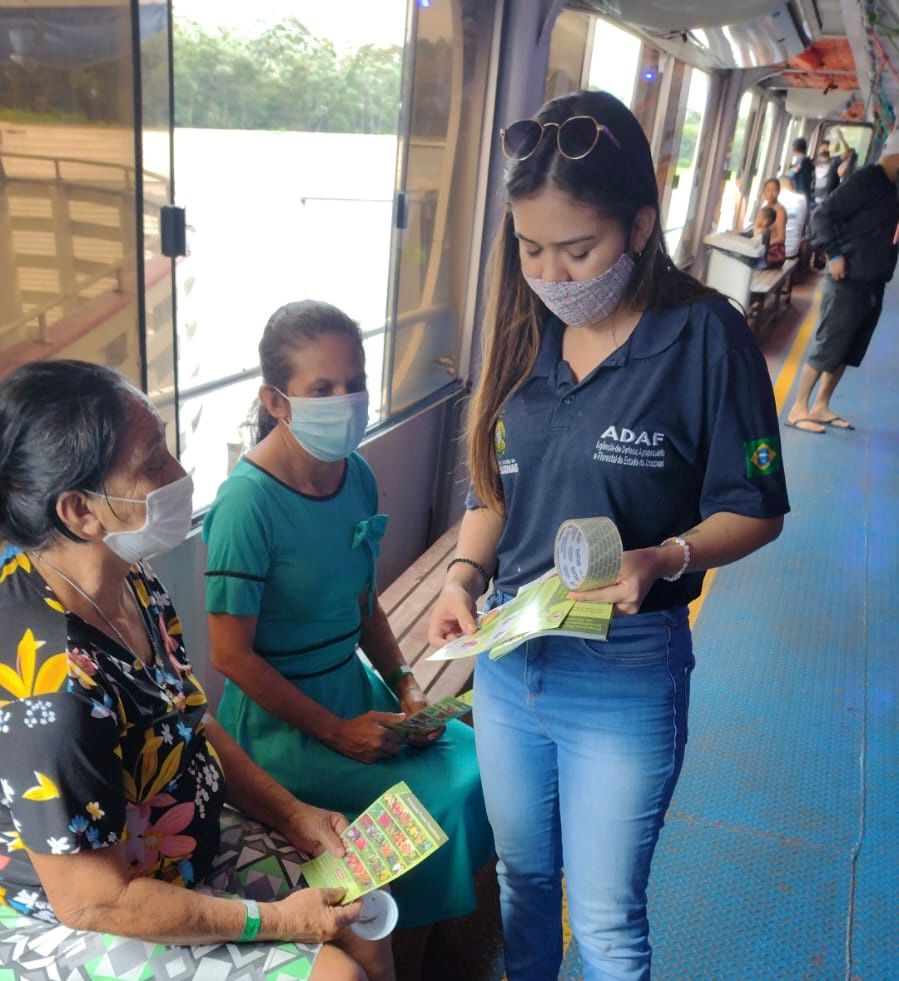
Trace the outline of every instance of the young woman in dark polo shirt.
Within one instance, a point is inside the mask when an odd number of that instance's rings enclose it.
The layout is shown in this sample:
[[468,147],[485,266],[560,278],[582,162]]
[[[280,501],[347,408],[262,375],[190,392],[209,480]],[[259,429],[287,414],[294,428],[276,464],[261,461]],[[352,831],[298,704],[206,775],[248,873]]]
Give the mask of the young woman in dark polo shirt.
[[437,644],[475,629],[475,600],[493,578],[495,606],[552,566],[554,533],[564,519],[606,514],[617,523],[626,550],[617,584],[577,596],[615,604],[608,643],[556,637],[531,641],[497,661],[479,658],[475,682],[477,746],[488,809],[500,858],[506,962],[509,981],[555,980],[562,957],[561,874],[564,866],[571,921],[589,979],[648,979],[650,969],[646,893],[651,857],[683,760],[692,651],[686,604],[700,593],[704,570],[735,561],[778,537],[788,508],[774,400],[764,360],[741,315],[726,301],[674,267],[663,244],[654,164],[640,125],[626,107],[607,93],[580,92],[551,101],[531,120],[515,122],[504,130],[507,211],[496,245],[483,368],[469,417],[469,465],[472,487],[454,561],[431,620],[431,641]]

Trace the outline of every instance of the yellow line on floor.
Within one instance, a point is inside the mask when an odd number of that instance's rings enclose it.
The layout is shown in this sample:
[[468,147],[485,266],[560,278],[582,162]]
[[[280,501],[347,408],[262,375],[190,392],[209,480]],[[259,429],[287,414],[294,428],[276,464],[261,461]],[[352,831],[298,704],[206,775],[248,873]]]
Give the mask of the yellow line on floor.
[[782,365],[774,384],[774,393],[778,414],[783,410],[787,396],[790,391],[801,364],[808,342],[817,322],[821,299],[820,289],[816,289],[812,305],[806,317],[800,326],[789,351]]
[[[773,385],[776,406],[778,414],[783,410],[788,395],[801,365],[808,342],[817,322],[820,305],[820,289],[816,289],[812,305],[795,336],[788,353],[782,364]],[[689,606],[690,627],[694,627],[706,598],[710,591],[715,579],[717,570],[713,569],[706,573],[701,594]]]

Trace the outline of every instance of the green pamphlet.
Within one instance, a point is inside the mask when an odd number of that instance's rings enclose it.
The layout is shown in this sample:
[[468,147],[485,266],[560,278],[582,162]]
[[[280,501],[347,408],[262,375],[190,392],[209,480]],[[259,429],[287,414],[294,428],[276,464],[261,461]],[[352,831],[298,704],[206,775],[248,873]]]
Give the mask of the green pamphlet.
[[405,782],[400,782],[389,789],[370,805],[340,836],[347,850],[341,859],[327,852],[303,864],[300,870],[309,886],[315,888],[343,888],[347,891],[340,903],[347,904],[397,878],[417,865],[448,840],[446,835]]
[[387,728],[408,733],[427,732],[444,725],[448,722],[472,711],[472,700],[473,692],[468,692],[458,696],[448,696],[415,713],[399,723],[387,724]]
[[455,639],[428,656],[428,660],[451,660],[475,655],[488,651],[491,659],[496,659],[508,653],[527,639],[550,634],[558,636],[572,636],[592,640],[606,641],[612,616],[612,604],[569,600],[567,596],[570,590],[560,580],[554,568],[547,573],[523,587],[514,599],[484,615],[481,619],[476,633]]

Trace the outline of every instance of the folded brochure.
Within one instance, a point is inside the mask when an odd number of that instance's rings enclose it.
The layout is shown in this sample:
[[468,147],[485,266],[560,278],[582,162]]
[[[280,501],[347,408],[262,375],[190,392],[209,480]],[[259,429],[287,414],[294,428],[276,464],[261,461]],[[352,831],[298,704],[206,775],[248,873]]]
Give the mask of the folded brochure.
[[387,728],[408,733],[427,732],[444,725],[448,722],[472,711],[472,700],[473,692],[469,691],[458,696],[448,696],[430,705],[408,717],[401,722],[387,724]]
[[344,830],[340,836],[346,848],[346,854],[340,859],[327,852],[303,864],[300,870],[309,886],[315,888],[344,888],[346,892],[340,903],[349,903],[401,876],[428,857],[447,841],[447,836],[404,781],[387,790]]
[[508,653],[527,639],[545,635],[570,636],[606,641],[612,614],[612,604],[571,600],[567,598],[569,591],[553,568],[542,576],[521,588],[517,596],[507,603],[490,611],[481,618],[476,633],[456,638],[428,656],[428,660],[451,660],[475,655],[488,651],[491,659],[497,659]]

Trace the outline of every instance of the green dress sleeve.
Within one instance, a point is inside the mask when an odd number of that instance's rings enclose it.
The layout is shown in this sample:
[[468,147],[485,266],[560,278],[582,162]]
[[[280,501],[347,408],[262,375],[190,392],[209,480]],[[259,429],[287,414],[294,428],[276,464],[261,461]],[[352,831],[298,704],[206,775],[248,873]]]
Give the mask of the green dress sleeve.
[[226,613],[237,616],[256,616],[260,610],[264,586],[268,574],[273,538],[270,516],[262,489],[251,480],[233,475],[220,488],[217,498],[204,523],[203,538],[207,546],[207,570],[205,574],[206,610],[211,613]]

